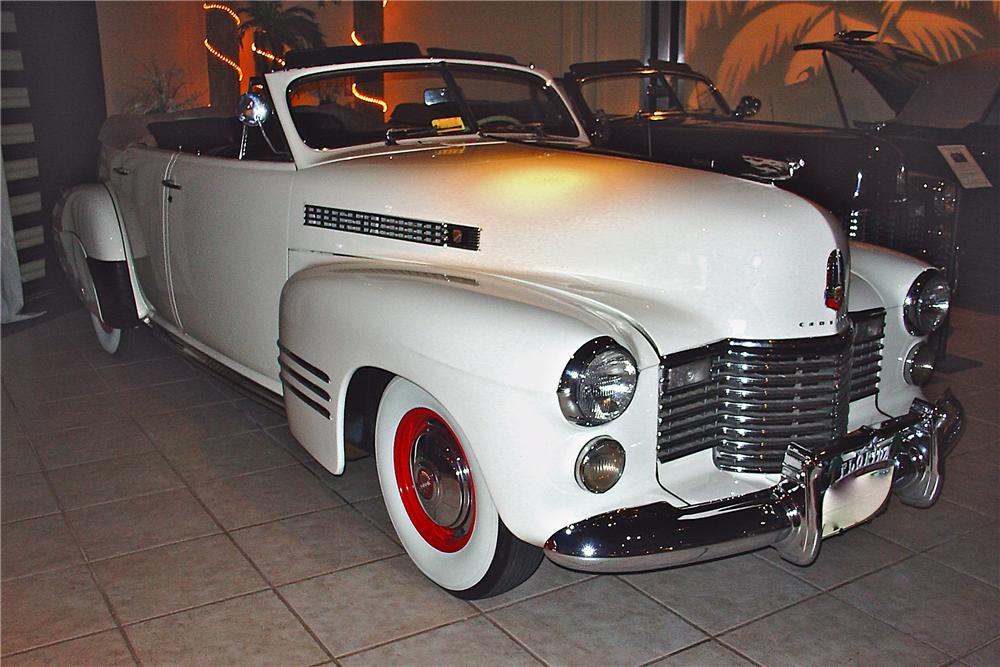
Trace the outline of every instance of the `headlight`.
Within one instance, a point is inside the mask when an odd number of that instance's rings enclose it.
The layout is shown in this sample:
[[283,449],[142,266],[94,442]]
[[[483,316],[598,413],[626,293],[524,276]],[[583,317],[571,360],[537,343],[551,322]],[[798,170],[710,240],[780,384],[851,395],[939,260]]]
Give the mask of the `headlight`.
[[944,276],[939,270],[929,269],[919,275],[910,288],[904,303],[904,320],[908,332],[914,335],[927,335],[938,329],[942,324],[947,316],[950,302],[950,289]]
[[929,345],[919,343],[913,347],[907,355],[904,363],[903,372],[904,379],[907,383],[918,386],[923,386],[929,382],[935,370],[936,356],[934,349]]
[[623,473],[625,462],[625,452],[623,448],[617,441],[607,438],[599,438],[585,445],[578,457],[576,467],[576,478],[579,485],[586,490],[596,493],[602,493],[613,487],[618,481]]
[[630,353],[609,337],[601,337],[591,341],[579,349],[564,369],[557,393],[561,409],[567,420],[585,426],[591,426],[606,423],[620,416],[627,408],[635,392],[637,377],[636,362]]
[[954,184],[939,183],[934,189],[933,199],[932,199],[935,212],[940,216],[947,218],[954,216],[957,207],[958,191]]

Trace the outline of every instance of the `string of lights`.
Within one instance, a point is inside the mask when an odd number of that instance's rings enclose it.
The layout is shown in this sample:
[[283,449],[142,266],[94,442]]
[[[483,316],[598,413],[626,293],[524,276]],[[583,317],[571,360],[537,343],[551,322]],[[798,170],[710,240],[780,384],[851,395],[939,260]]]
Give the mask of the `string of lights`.
[[[203,43],[206,49],[215,57],[223,63],[229,66],[237,73],[239,82],[243,82],[244,74],[238,63],[231,58],[222,53],[211,44],[206,37]],[[237,26],[241,25],[241,20],[237,12],[227,5],[216,3],[211,3],[205,2],[202,6],[205,11],[219,10],[225,12],[233,19]]]
[[271,52],[257,47],[253,41],[250,46],[252,52],[276,63],[282,66],[286,64],[285,60],[277,56]]
[[[383,114],[388,110],[388,104],[382,99],[359,92],[356,83],[352,83],[351,91],[355,98],[360,100],[381,107]],[[356,30],[352,30],[350,36],[353,43],[357,46],[361,46],[364,44],[357,35]],[[383,7],[385,7],[387,0],[383,0]]]
[[356,98],[360,100],[380,107],[384,113],[387,111],[388,107],[387,103],[382,99],[375,97],[366,95],[358,91],[356,83],[352,83],[351,91]]

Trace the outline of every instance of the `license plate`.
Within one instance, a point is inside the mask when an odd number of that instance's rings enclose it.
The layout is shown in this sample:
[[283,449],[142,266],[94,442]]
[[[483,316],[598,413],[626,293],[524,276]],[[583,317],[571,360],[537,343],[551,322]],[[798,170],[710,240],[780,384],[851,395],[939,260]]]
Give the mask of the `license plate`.
[[847,452],[840,456],[839,466],[833,468],[830,485],[832,486],[844,479],[858,476],[878,470],[890,468],[893,464],[891,457],[891,451],[894,439],[877,440],[853,452]]

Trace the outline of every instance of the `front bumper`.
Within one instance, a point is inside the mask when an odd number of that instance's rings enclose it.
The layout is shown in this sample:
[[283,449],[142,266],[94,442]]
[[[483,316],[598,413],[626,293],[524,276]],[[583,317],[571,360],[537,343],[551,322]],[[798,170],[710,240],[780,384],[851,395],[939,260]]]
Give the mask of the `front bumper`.
[[915,399],[908,414],[884,422],[876,428],[864,427],[820,450],[809,450],[792,443],[786,448],[781,480],[775,487],[740,496],[679,508],[664,502],[610,511],[567,526],[551,536],[544,545],[544,552],[552,562],[574,569],[595,572],[642,571],[702,561],[773,546],[785,560],[806,566],[816,559],[823,536],[850,527],[837,525],[824,515],[824,501],[828,491],[837,493],[855,480],[883,478],[885,489],[872,509],[850,525],[868,519],[892,490],[904,504],[927,508],[937,500],[943,480],[943,460],[961,435],[964,418],[961,404],[949,394],[934,404]]

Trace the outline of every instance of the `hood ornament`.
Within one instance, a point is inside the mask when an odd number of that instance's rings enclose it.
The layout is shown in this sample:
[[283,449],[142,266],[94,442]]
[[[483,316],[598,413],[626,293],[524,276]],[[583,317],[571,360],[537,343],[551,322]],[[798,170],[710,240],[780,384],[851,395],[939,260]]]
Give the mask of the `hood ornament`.
[[751,171],[742,174],[743,176],[758,179],[773,181],[780,181],[789,180],[794,177],[796,171],[805,166],[805,160],[801,157],[796,158],[776,159],[750,155],[741,155],[742,160],[747,163]]
[[830,253],[827,263],[826,284],[824,295],[825,303],[826,307],[838,312],[843,304],[845,292],[845,264],[843,255],[840,250],[835,250]]

